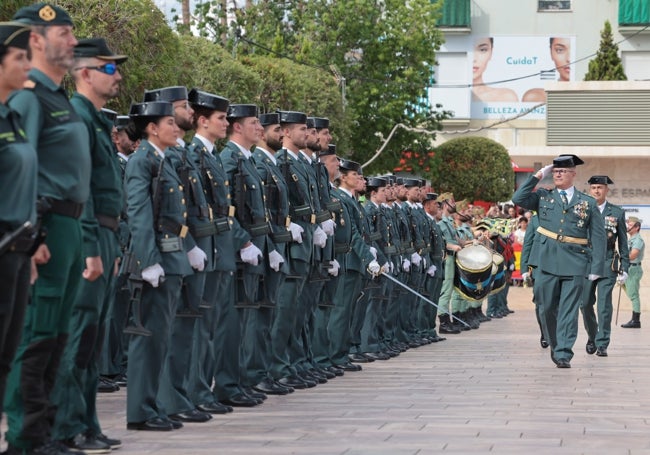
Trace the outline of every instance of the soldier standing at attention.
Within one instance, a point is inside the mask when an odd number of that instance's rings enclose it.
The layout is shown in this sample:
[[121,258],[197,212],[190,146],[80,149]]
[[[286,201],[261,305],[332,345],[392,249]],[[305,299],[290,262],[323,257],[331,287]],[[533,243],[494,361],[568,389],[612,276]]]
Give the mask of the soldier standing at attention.
[[32,299],[27,311],[22,341],[15,357],[7,385],[5,410],[9,427],[6,437],[9,444],[9,452],[27,450],[56,453],[58,444],[50,440],[52,420],[50,396],[69,333],[70,315],[81,279],[96,280],[103,271],[100,257],[87,258],[84,268],[80,217],[90,191],[91,158],[88,132],[82,120],[76,113],[60,84],[74,62],[74,48],[77,44],[70,16],[61,8],[48,3],[38,3],[20,9],[14,16],[14,20],[31,25],[30,45],[33,67],[23,90],[13,93],[8,105],[20,114],[22,125],[28,140],[38,153],[38,174],[37,193],[42,202],[41,221],[48,234],[45,244],[51,253],[51,259],[38,267],[39,278],[32,290]]
[[181,131],[174,121],[174,107],[170,102],[155,101],[131,105],[130,116],[142,140],[138,149],[129,160],[126,169],[127,213],[131,239],[131,248],[139,273],[132,274],[132,286],[141,286],[140,315],[143,327],[151,332],[150,336],[135,335],[130,339],[128,353],[127,430],[168,431],[182,427],[181,422],[168,419],[167,412],[157,401],[161,376],[168,352],[174,315],[181,300],[182,277],[192,274],[192,270],[186,249],[191,250],[195,244],[186,227],[186,207],[182,184],[171,163],[165,156],[167,149],[176,145]]
[[629,217],[627,221],[627,232],[629,236],[628,245],[630,265],[629,272],[629,276],[626,285],[626,293],[632,302],[633,311],[631,320],[620,326],[624,328],[640,328],[640,310],[639,285],[643,272],[641,265],[644,254],[644,242],[640,235],[641,224],[641,220],[635,217]]
[[102,328],[106,319],[108,300],[115,275],[116,261],[120,254],[119,220],[124,204],[121,169],[116,158],[111,138],[113,123],[101,110],[108,101],[119,94],[120,82],[122,78],[117,66],[127,60],[127,56],[114,54],[102,38],[81,39],[75,49],[75,62],[71,72],[76,88],[70,102],[84,122],[88,132],[92,164],[90,196],[85,206],[82,221],[84,255],[87,261],[97,258],[103,266],[103,273],[94,281],[83,280],[75,300],[70,323],[71,335],[64,354],[53,397],[57,410],[53,434],[55,439],[59,440],[72,449],[97,452],[103,449],[105,453],[121,445],[120,441],[108,438],[102,434],[97,415],[96,398],[99,377],[97,361],[103,340]]
[[[514,194],[512,199],[515,204],[538,212],[539,226],[537,230],[539,243],[535,299],[539,299],[540,315],[545,337],[550,345],[551,358],[558,368],[569,368],[577,333],[579,304],[583,296],[585,278],[594,281],[603,276],[606,247],[606,238],[603,219],[593,198],[577,190],[573,184],[576,173],[576,166],[584,163],[576,155],[561,155],[550,164],[529,177]],[[533,191],[537,184],[551,171],[555,186],[553,190],[539,189]]]
[[[585,283],[585,294],[581,306],[585,328],[588,335],[588,341],[586,347],[587,353],[603,357],[608,355],[607,350],[610,341],[611,327],[611,321],[613,312],[612,299],[612,293],[617,280],[622,284],[627,280],[629,263],[629,255],[626,235],[625,216],[624,210],[620,207],[612,204],[606,200],[609,189],[608,185],[615,183],[609,177],[600,175],[591,177],[587,182],[590,186],[590,194],[595,198],[600,212],[604,220],[606,235],[607,249],[604,275],[599,279]],[[593,308],[597,302],[597,318]]]
[[[10,110],[5,103],[10,93],[21,88],[26,80],[30,65],[27,53],[30,34],[30,28],[24,24],[13,22],[2,22],[0,26],[0,70],[3,74],[0,78],[0,130],[3,134],[0,144],[0,194],[6,195],[13,194],[15,197],[3,197],[0,201],[0,239],[4,240],[5,235],[13,232],[27,222],[36,227],[37,220],[36,205],[38,164],[35,150],[28,142],[20,125],[18,115]],[[21,235],[0,252],[0,288],[2,292],[0,299],[0,412],[1,414],[6,381],[10,366],[22,333],[24,316],[29,298],[30,272],[30,254],[34,243],[30,229],[26,229]]]

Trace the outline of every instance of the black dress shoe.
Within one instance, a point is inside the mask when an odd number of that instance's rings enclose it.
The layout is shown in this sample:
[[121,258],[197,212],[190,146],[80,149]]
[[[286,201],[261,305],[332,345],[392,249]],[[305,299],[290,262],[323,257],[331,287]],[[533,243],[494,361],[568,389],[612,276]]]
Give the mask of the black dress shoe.
[[251,387],[245,387],[243,391],[248,396],[258,401],[264,401],[268,398],[267,395],[261,392],[253,390],[253,388]]
[[549,344],[546,340],[543,335],[540,338],[540,346],[544,349],[548,348],[549,346]]
[[371,358],[375,360],[388,360],[391,358],[388,354],[381,352],[377,352],[375,353],[364,353],[365,356]]
[[276,380],[279,384],[286,387],[290,387],[294,389],[307,389],[307,384],[303,380],[295,376],[289,376]]
[[241,393],[227,399],[221,400],[222,403],[230,406],[237,407],[252,407],[256,406],[261,403],[257,400],[242,393]]
[[320,383],[318,379],[310,374],[306,371],[299,371],[295,377],[296,378],[304,383],[307,387],[307,388],[311,388],[316,386]]
[[333,366],[327,367],[327,370],[336,375],[337,376],[343,376],[344,374],[344,370],[335,366],[331,365]]
[[68,453],[75,452],[81,452],[89,454],[103,454],[112,452],[111,446],[98,440],[94,435],[80,434],[72,438],[61,442],[68,449]]
[[150,431],[172,431],[173,429],[172,423],[168,421],[159,417],[158,417],[142,422],[131,422],[127,423],[127,430]]
[[280,384],[279,382],[274,379],[272,379],[273,383],[278,387],[286,390],[288,392],[286,393],[291,393],[295,392],[295,388]]
[[218,402],[209,403],[196,406],[198,410],[212,414],[225,414],[233,411],[233,408]]
[[348,357],[351,362],[360,363],[367,363],[371,361],[366,357],[361,354],[355,353],[353,354],[349,354]]
[[193,409],[188,411],[169,415],[170,419],[178,420],[182,422],[199,423],[205,422],[213,418],[210,413],[204,412],[197,409]]
[[315,370],[327,379],[332,379],[336,378],[336,374],[328,370],[323,368],[317,367]]
[[109,445],[112,449],[116,449],[121,447],[122,445],[122,441],[118,439],[114,438],[111,438],[102,433],[99,434],[94,437],[99,441]]
[[602,357],[606,357],[608,356],[607,349],[608,348],[602,347],[598,347],[596,353],[596,355]]
[[595,353],[597,349],[594,341],[590,340],[589,339],[586,345],[586,352],[591,355]]
[[557,359],[556,362],[557,368],[571,368],[570,361],[566,359]]
[[310,370],[306,371],[305,370],[306,375],[302,377],[305,378],[309,380],[315,381],[319,384],[324,384],[328,382],[328,380],[326,376],[313,369]]
[[183,428],[183,423],[179,420],[166,416],[168,417],[163,418],[163,420],[167,421],[172,427],[175,430]]
[[258,392],[269,395],[285,395],[289,393],[288,389],[284,387],[277,384],[269,378],[264,378],[261,382],[254,386],[253,385],[253,389]]
[[120,387],[126,387],[127,385],[127,377],[125,373],[121,373],[123,374],[118,374],[113,380],[117,386],[118,385]]
[[119,386],[109,379],[105,377],[100,376],[98,381],[97,392],[100,393],[110,393],[115,392],[120,390]]
[[354,364],[350,362],[340,365],[336,365],[340,368],[345,371],[354,372],[359,371],[363,370],[362,369],[361,365]]

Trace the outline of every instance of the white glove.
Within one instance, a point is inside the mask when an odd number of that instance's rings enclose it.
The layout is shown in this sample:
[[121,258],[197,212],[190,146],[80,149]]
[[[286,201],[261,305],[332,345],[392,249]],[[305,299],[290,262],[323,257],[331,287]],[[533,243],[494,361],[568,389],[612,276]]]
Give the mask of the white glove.
[[375,260],[374,260],[369,263],[368,267],[368,271],[374,276],[380,275],[379,274],[381,270],[381,267],[377,261]]
[[318,226],[314,232],[313,241],[314,245],[322,248],[325,247],[327,239],[327,234],[319,227]]
[[160,278],[165,275],[164,271],[160,264],[157,263],[153,265],[146,268],[142,270],[141,275],[143,280],[149,283],[152,287],[156,288],[159,286]]
[[555,165],[551,164],[540,169],[541,174],[542,172],[542,177],[540,180],[544,179],[546,177],[551,174],[552,171]]
[[302,243],[303,242],[302,235],[303,231],[304,233],[304,229],[299,225],[292,222],[291,222],[288,229],[290,230],[292,237],[293,241],[298,243]]
[[427,273],[430,277],[434,277],[436,272],[437,268],[435,265],[431,265],[427,270]]
[[381,266],[380,273],[389,273],[390,269],[390,264],[391,263],[387,262],[385,264]]
[[370,248],[369,246],[370,251],[372,255],[375,260],[377,259],[377,250],[376,248],[371,246]]
[[530,275],[528,272],[523,272],[525,273],[521,274],[522,280],[526,281],[526,279],[527,281]]
[[427,264],[426,257],[422,257],[422,266],[423,268],[427,268]]
[[389,270],[392,275],[394,272],[394,265],[391,260],[390,262],[389,260],[389,266],[390,264]]
[[588,276],[588,280],[590,281],[594,281],[601,277],[600,276],[595,274],[589,274]]
[[413,265],[417,267],[418,266],[419,266],[422,260],[422,257],[416,252],[415,252],[411,255],[411,259],[410,260]]
[[336,259],[335,259],[329,262],[331,267],[327,270],[330,275],[335,277],[338,276],[339,271],[340,269],[340,265]]
[[259,265],[259,258],[263,257],[261,250],[253,244],[240,250],[240,256],[243,262],[255,266]]
[[627,272],[623,271],[621,272],[620,272],[617,278],[617,282],[622,285],[625,284],[626,280],[627,280],[628,276]]
[[274,250],[269,253],[269,262],[270,266],[274,271],[278,272],[280,269],[280,265],[285,262],[284,259],[280,253],[279,253],[275,250]]
[[513,264],[512,263],[509,267],[510,272],[511,271],[514,271],[515,265]]
[[408,272],[410,271],[410,267],[411,263],[408,259],[405,258],[403,261],[402,266],[403,271]]
[[204,270],[206,261],[207,261],[207,256],[205,252],[197,246],[194,246],[187,254],[188,259],[192,268],[200,272]]
[[329,219],[324,221],[323,221],[320,225],[323,230],[327,235],[328,236],[333,236],[336,224],[333,220]]

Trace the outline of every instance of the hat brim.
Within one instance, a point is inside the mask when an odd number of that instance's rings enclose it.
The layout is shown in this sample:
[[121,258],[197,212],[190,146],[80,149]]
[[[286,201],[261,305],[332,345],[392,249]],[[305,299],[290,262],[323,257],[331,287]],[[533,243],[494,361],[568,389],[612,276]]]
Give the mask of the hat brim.
[[105,56],[97,55],[93,57],[104,61],[115,61],[116,64],[120,64],[124,62],[128,59],[128,56],[124,55],[119,55]]

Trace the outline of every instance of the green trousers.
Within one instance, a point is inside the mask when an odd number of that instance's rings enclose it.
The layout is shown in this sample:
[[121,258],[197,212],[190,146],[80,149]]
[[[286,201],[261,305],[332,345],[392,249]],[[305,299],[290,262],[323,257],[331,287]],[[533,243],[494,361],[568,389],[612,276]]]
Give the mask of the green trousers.
[[54,413],[50,400],[62,355],[68,338],[71,312],[76,298],[83,268],[81,248],[82,234],[79,220],[55,214],[46,214],[41,222],[48,232],[46,243],[52,255],[48,263],[38,267],[39,277],[32,289],[32,299],[26,313],[22,340],[17,350],[7,382],[4,410],[7,416],[8,428],[6,439],[11,446],[28,449],[42,444],[50,438]]
[[97,435],[102,433],[97,416],[96,396],[99,373],[97,361],[101,351],[104,338],[103,329],[108,307],[108,299],[114,278],[114,264],[119,251],[118,239],[115,233],[108,228],[100,227],[98,237],[101,257],[104,269],[104,273],[94,281],[82,280],[72,311],[70,322],[70,336],[62,358],[56,383],[52,396],[52,402],[58,408],[52,435],[54,439],[61,440],[72,438],[78,434],[86,432]]
[[640,281],[643,275],[643,271],[640,265],[629,267],[628,278],[626,281],[625,286],[626,293],[632,304],[633,311],[640,314],[640,300],[639,293]]
[[[584,325],[588,335],[588,339],[594,341],[597,347],[602,347],[607,348],[610,341],[612,316],[613,314],[612,293],[616,282],[616,276],[606,276],[592,282],[586,280],[584,287],[584,294],[580,308],[582,312]],[[596,305],[596,311],[593,309]]]
[[334,302],[335,306],[332,310],[328,327],[328,332],[330,343],[330,357],[334,365],[341,365],[348,362],[348,356],[350,348],[350,326],[352,317],[353,305],[359,296],[363,282],[363,278],[360,273],[352,270],[348,270],[339,278]]

